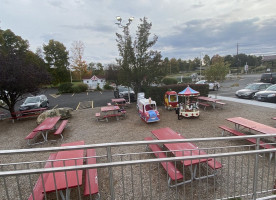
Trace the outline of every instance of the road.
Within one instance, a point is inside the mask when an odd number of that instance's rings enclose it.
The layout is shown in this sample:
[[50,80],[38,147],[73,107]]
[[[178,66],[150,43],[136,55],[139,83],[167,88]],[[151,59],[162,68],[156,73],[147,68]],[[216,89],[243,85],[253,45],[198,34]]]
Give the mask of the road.
[[235,92],[238,90],[243,88],[247,85],[251,83],[258,82],[260,81],[261,74],[248,74],[250,75],[233,76],[229,77],[224,81],[221,84],[221,88],[217,91],[210,91],[210,94],[216,94],[220,96],[233,97],[235,97]]

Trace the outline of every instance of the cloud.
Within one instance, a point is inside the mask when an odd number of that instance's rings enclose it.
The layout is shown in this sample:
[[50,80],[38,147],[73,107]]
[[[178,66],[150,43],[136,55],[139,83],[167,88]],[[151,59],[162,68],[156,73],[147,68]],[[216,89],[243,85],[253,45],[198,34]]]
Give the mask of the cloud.
[[[163,46],[167,47],[172,46],[174,47],[174,53],[179,55],[183,55],[183,51],[188,52],[198,52],[198,56],[200,51],[205,51],[206,53],[225,52],[231,53],[230,49],[235,49],[237,42],[241,43],[247,41],[245,42],[260,41],[265,42],[265,40],[272,39],[275,37],[276,29],[276,25],[275,27],[276,20],[261,21],[259,18],[255,18],[247,19],[239,21],[234,21],[226,23],[222,20],[218,19],[210,19],[196,20],[191,20],[184,23],[179,26],[175,27],[177,34],[159,38],[159,47]],[[168,50],[165,54],[169,54],[173,50]]]

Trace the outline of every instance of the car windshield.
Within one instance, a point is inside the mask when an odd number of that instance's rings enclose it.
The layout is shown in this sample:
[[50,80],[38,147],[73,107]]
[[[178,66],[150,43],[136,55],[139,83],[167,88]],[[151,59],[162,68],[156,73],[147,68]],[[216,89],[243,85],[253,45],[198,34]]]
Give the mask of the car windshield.
[[258,90],[258,89],[260,85],[258,84],[249,84],[249,85],[245,87],[245,89]]
[[25,101],[24,103],[26,104],[29,103],[35,103],[39,102],[40,98],[38,97],[28,97]]
[[276,91],[276,84],[274,85],[273,85],[267,88],[266,90],[269,91]]

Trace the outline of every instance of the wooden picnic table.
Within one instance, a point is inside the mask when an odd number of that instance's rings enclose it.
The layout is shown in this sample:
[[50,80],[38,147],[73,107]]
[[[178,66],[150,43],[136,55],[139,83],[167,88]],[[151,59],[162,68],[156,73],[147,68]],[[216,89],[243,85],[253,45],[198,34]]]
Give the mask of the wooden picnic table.
[[[53,192],[57,190],[60,194],[62,199],[70,199],[70,189],[76,187],[81,186],[82,184],[82,176],[83,170],[77,170],[79,171],[73,170],[75,171],[69,171],[50,173],[45,183],[45,191],[46,193]],[[79,149],[81,150],[76,150],[62,151],[58,152],[56,158],[54,159],[58,161],[53,162],[52,167],[58,167],[71,166],[82,165],[83,163],[84,149]],[[75,142],[64,144],[60,145],[62,146],[69,146],[84,145],[84,141],[77,141],[79,142]],[[62,190],[66,190],[66,197],[64,197]],[[70,159],[68,160],[59,160],[61,159]]]
[[220,102],[220,100],[218,99],[212,98],[210,97],[200,96],[199,95],[198,100],[205,101],[209,103],[211,103],[211,104],[214,110],[216,108],[216,104],[224,105],[225,103]]
[[13,124],[15,119],[27,118],[31,117],[35,117],[39,115],[47,109],[45,108],[38,108],[36,109],[32,109],[28,110],[18,111],[11,114],[15,116],[13,117],[11,117],[9,118],[13,120]]
[[115,99],[111,99],[113,103],[126,103],[126,100],[123,98],[119,98]]
[[47,140],[48,134],[50,130],[54,129],[57,123],[60,119],[62,117],[58,116],[55,116],[57,117],[53,117],[47,118],[39,125],[32,131],[35,132],[41,132],[43,136],[45,143]]
[[226,120],[234,123],[235,125],[235,129],[238,130],[239,130],[239,127],[242,126],[249,129],[249,130],[253,130],[264,134],[271,134],[276,136],[276,128],[265,125],[248,119],[240,117],[236,117],[232,118],[227,118]]
[[120,107],[115,105],[112,106],[107,106],[101,107],[101,112],[105,115],[102,117],[108,121],[108,118],[115,117],[116,117],[117,121],[119,118],[118,118],[121,114],[117,112],[120,110]]
[[[191,156],[206,155],[205,151],[201,150],[198,150],[198,147],[191,143],[188,142],[184,143],[174,143],[164,144],[168,150],[170,150],[176,157],[187,156]],[[151,131],[153,135],[155,135],[157,139],[161,140],[180,139],[185,139],[180,135],[176,133],[176,132],[171,129],[167,127],[167,128],[156,129],[156,130]],[[189,166],[203,162],[205,162],[209,159],[202,159],[198,160],[189,160],[181,161],[185,166]]]
[[[183,143],[165,143],[164,146],[173,153],[175,157],[191,156],[206,155],[206,152],[202,150],[198,150],[197,146],[191,143],[187,142]],[[196,177],[197,166],[201,163],[205,163],[207,164],[208,160],[212,160],[210,159],[205,158],[207,159],[199,159],[187,160],[181,161],[182,163],[185,167],[189,167],[191,175],[191,178],[189,179],[176,184],[177,186],[183,184],[189,183],[193,181],[195,179],[202,179],[210,177],[215,175],[216,174],[208,175],[201,175],[200,177]],[[182,136],[171,129],[167,127],[167,128],[156,129],[156,130],[151,131],[153,135],[154,135],[160,140],[180,139],[184,139]]]

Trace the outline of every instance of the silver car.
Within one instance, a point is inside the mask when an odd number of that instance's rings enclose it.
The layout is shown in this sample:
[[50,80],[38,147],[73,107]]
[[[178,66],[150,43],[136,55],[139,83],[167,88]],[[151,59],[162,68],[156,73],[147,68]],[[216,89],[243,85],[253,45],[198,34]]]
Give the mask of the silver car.
[[27,110],[35,109],[39,108],[44,107],[49,107],[49,102],[46,96],[44,95],[41,95],[37,96],[27,97],[23,104],[19,106],[21,107],[19,109],[20,111]]

